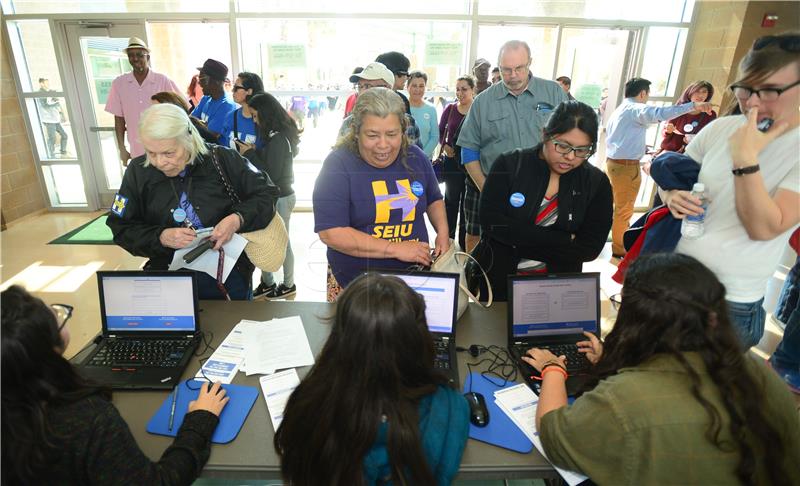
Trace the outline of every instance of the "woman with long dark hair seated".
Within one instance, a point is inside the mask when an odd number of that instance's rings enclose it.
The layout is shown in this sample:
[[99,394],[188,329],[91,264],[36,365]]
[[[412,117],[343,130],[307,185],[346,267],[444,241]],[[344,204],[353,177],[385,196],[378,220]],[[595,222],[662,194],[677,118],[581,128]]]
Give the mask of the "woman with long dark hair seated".
[[192,402],[174,441],[157,462],[151,462],[139,448],[127,425],[111,402],[110,392],[85,382],[62,355],[70,341],[67,323],[72,308],[56,304],[48,306],[19,286],[13,286],[2,292],[0,304],[2,308],[2,484],[189,484],[197,478],[210,454],[210,440],[228,399],[218,383],[209,389],[205,384],[196,401]]
[[488,272],[496,300],[506,301],[508,274],[531,274],[581,271],[583,262],[594,260],[602,250],[612,224],[613,200],[610,182],[604,173],[586,161],[595,151],[598,127],[597,115],[591,107],[578,101],[565,101],[556,107],[543,131],[543,142],[535,147],[507,152],[498,157],[487,177],[480,199],[480,217],[484,249],[479,249],[479,259]]
[[434,369],[434,347],[425,319],[425,305],[422,298],[398,278],[370,274],[354,279],[338,298],[330,335],[315,364],[288,400],[283,421],[275,434],[274,445],[281,458],[282,475],[288,484],[317,485],[342,484],[352,485],[379,484],[449,485],[457,472],[468,433],[468,405],[459,392],[445,386],[446,378]]
[[690,256],[673,253],[640,256],[627,270],[621,297],[616,322],[603,345],[594,336],[578,345],[593,363],[598,383],[567,407],[565,360],[545,350],[532,349],[524,359],[542,373],[543,382],[535,421],[546,453],[555,465],[584,473],[598,484],[800,484],[800,423],[795,403],[780,378],[756,358],[744,354],[731,324],[725,298],[725,288],[708,268]]

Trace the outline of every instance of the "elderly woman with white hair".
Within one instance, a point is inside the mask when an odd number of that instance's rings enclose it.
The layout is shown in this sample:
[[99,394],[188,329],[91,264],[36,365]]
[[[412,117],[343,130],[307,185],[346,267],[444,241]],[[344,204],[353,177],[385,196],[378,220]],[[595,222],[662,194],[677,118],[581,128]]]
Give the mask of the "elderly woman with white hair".
[[[278,190],[264,174],[233,150],[206,144],[183,110],[171,104],[158,104],[144,110],[139,123],[139,134],[146,155],[134,159],[126,170],[107,222],[113,233],[115,242],[133,255],[149,257],[145,270],[166,270],[176,250],[187,247],[196,238],[196,230],[213,227],[210,237],[216,251],[229,241],[235,232],[248,232],[266,227],[274,215]],[[221,282],[205,273],[198,272],[199,298],[245,300],[252,299],[251,280],[254,266],[243,252],[226,281]],[[240,201],[233,201],[213,161],[214,156]]]
[[[407,122],[404,102],[394,91],[384,88],[372,88],[360,93],[352,114],[352,122],[324,162],[313,192],[315,230],[324,244],[328,246],[328,300],[333,301],[340,290],[362,272],[371,268],[406,268],[413,265],[429,266],[433,258],[449,249],[449,234],[443,199],[430,161],[420,148],[410,144],[406,134]],[[427,215],[436,233],[434,248],[432,252],[423,213]]]

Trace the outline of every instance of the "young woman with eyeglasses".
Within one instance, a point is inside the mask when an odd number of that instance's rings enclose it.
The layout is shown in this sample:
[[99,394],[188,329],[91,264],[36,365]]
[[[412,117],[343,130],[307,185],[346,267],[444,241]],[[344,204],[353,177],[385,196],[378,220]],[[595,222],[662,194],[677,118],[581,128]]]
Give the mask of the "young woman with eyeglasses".
[[613,199],[608,176],[586,161],[594,152],[597,140],[598,122],[596,112],[586,104],[576,101],[567,101],[557,105],[543,131],[543,142],[532,149],[516,150],[502,154],[493,165],[481,194],[480,213],[483,246],[478,253],[480,261],[489,274],[495,300],[506,300],[506,275],[557,272],[581,272],[583,262],[594,260],[603,248],[612,224]]
[[69,342],[68,322],[73,307],[61,304],[47,305],[21,287],[13,286],[0,294],[2,318],[2,484],[139,484],[191,484],[198,476],[210,454],[210,439],[219,421],[219,415],[229,400],[219,385],[203,386],[196,401],[192,402],[174,441],[157,462],[152,462],[139,448],[127,425],[111,402],[110,391],[84,381],[63,355]]
[[792,33],[759,38],[740,63],[737,80],[730,88],[741,111],[740,115],[723,117],[711,123],[691,141],[684,152],[701,165],[698,182],[704,183],[709,202],[704,212],[699,200],[686,191],[667,191],[661,196],[676,219],[705,212],[705,233],[697,239],[681,239],[675,251],[694,256],[714,271],[725,286],[732,319],[745,349],[758,344],[763,334],[766,315],[763,305],[767,284],[778,264],[792,232],[800,222],[800,66],[800,33]]

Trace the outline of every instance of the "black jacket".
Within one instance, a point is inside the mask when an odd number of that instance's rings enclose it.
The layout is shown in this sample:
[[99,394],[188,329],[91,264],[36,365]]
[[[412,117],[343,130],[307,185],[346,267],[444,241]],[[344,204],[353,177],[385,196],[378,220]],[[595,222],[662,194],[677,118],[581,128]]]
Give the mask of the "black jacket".
[[[242,202],[234,205],[228,194],[211,160],[212,146],[208,145],[209,153],[198,157],[187,167],[188,171],[182,186],[179,177],[170,178],[153,166],[144,167],[145,155],[132,160],[124,174],[115,204],[106,222],[112,231],[115,243],[134,255],[151,258],[147,268],[156,269],[166,269],[173,258],[174,250],[163,246],[158,238],[163,230],[180,226],[172,218],[172,210],[178,207],[178,196],[185,187],[190,201],[204,226],[211,227],[227,216],[236,212],[242,215],[244,222],[239,232],[247,232],[266,227],[274,215],[278,190],[265,174],[250,168],[250,164],[235,151],[225,147],[215,147],[222,167]],[[252,266],[243,252],[238,264],[245,262],[252,273]],[[119,210],[119,204],[124,201],[124,207]]]
[[[532,148],[507,152],[498,157],[487,178],[480,199],[480,217],[482,233],[488,247],[489,257],[481,258],[492,283],[495,300],[506,300],[507,275],[516,273],[517,264],[522,257],[546,263],[549,273],[581,272],[583,262],[594,260],[602,250],[612,225],[613,201],[611,186],[606,174],[587,162],[560,176],[558,195],[558,216],[556,222],[548,227],[536,226],[535,219],[549,182],[550,172],[548,165],[539,155],[542,145]],[[512,206],[508,200],[513,193],[521,193],[525,196],[524,204],[518,208]]]
[[267,141],[265,146],[261,149],[255,148],[249,150],[242,155],[249,160],[259,169],[266,172],[271,180],[277,185],[280,190],[280,197],[288,196],[294,193],[292,186],[294,181],[293,164],[294,155],[291,149],[291,145],[287,137],[282,132],[273,132]]

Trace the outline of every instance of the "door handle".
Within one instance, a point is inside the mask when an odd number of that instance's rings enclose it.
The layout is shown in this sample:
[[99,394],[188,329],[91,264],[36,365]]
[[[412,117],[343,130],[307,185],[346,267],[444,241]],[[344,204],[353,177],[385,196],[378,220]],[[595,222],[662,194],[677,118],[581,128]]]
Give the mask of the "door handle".
[[90,131],[93,132],[114,132],[115,128],[113,127],[102,127],[92,126],[94,127],[90,127]]

